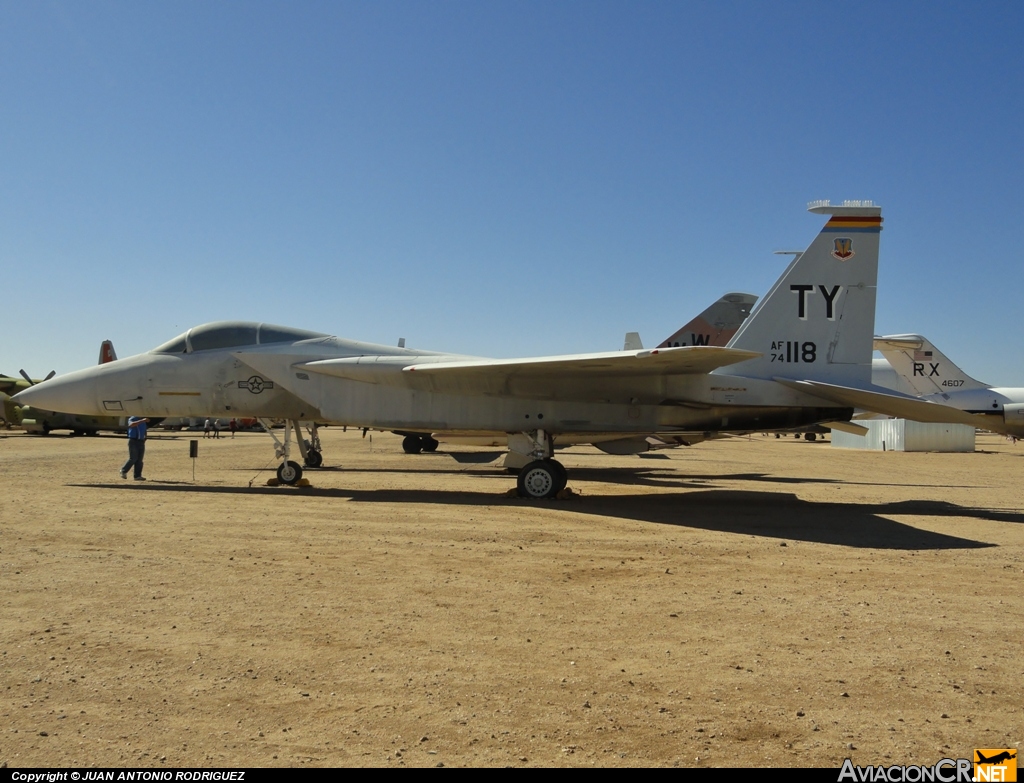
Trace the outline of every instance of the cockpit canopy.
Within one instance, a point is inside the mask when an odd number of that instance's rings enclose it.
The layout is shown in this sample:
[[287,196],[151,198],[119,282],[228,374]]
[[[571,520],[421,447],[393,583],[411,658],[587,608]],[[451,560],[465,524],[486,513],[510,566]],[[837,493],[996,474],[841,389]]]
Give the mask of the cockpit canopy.
[[202,351],[289,342],[326,337],[330,335],[306,330],[255,322],[231,321],[223,321],[210,323],[194,327],[176,338],[152,350],[151,353],[192,353]]

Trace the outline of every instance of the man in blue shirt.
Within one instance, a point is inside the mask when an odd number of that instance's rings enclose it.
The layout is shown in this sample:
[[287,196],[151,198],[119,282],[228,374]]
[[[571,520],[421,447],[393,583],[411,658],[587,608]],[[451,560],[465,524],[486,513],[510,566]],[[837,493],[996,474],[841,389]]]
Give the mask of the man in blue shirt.
[[128,419],[128,438],[129,458],[120,471],[120,477],[126,480],[128,470],[134,466],[134,480],[139,481],[145,480],[142,474],[145,449],[145,443],[147,432],[148,418],[137,417],[133,416]]

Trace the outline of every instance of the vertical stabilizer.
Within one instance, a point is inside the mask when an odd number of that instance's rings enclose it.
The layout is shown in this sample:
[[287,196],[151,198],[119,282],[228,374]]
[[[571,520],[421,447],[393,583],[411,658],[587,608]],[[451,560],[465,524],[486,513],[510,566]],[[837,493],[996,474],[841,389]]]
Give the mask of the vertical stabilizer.
[[937,349],[925,338],[919,335],[893,335],[875,338],[873,347],[880,351],[904,383],[911,386],[915,395],[926,395],[973,389],[988,389],[988,385],[969,376]]
[[101,343],[98,365],[116,361],[117,357],[111,340],[106,340]]
[[627,332],[625,336],[623,350],[627,351],[636,350],[642,350],[643,348],[641,339],[638,332]]
[[741,293],[728,293],[721,298],[657,346],[659,348],[700,345],[725,346],[734,335],[750,313],[757,299],[757,295]]
[[727,373],[752,377],[815,380],[833,384],[862,387],[870,384],[881,215],[881,208],[870,202],[857,201],[834,205],[827,202],[812,202],[808,211],[829,216],[829,220],[807,249],[796,257],[730,342],[728,346],[762,353],[761,357],[731,366]]

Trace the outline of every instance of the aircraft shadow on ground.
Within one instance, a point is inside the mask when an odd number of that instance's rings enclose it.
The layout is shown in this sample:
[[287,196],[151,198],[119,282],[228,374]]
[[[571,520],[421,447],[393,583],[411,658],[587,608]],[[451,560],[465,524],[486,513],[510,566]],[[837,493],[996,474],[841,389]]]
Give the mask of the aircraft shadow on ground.
[[[766,474],[692,475],[682,474],[677,470],[638,464],[635,468],[586,468],[572,467],[570,471],[571,481],[588,481],[638,486],[685,488],[703,486],[711,482],[725,480],[757,480],[779,483],[837,483],[829,479],[776,478]],[[366,468],[344,466],[323,466],[303,474],[310,479],[320,472],[359,474],[444,475],[484,478],[503,477],[514,481],[503,466],[469,462],[453,465],[447,461],[431,463],[412,456],[408,464],[400,467],[384,468],[380,467]],[[276,467],[245,467],[232,469],[241,473],[275,475]],[[475,467],[468,471],[465,466]]]
[[996,544],[932,532],[889,519],[885,515],[952,517],[1011,523],[1024,523],[1023,513],[963,506],[943,501],[922,500],[855,504],[804,501],[790,493],[732,490],[706,490],[671,492],[656,495],[580,496],[564,501],[532,501],[491,493],[416,489],[358,490],[276,487],[203,486],[179,482],[149,482],[145,484],[72,484],[68,486],[129,491],[263,495],[292,498],[296,500],[332,498],[360,503],[417,503],[469,506],[518,505],[546,511],[573,513],[719,532],[863,548],[911,550],[972,549],[992,547]]
[[813,478],[801,476],[781,476],[769,473],[700,474],[687,472],[678,466],[671,468],[641,466],[634,468],[589,468],[573,467],[570,473],[571,479],[582,481],[616,481],[620,483],[654,486],[687,486],[695,484],[727,480],[740,481],[756,481],[779,484],[824,484],[878,486],[965,488],[984,488],[977,485],[933,484],[916,484],[905,482],[852,481],[834,478]]
[[[705,486],[726,480],[737,481],[756,481],[774,484],[837,484],[875,486],[967,488],[981,488],[976,485],[936,484],[916,484],[905,482],[852,481],[843,479],[782,476],[766,473],[703,474],[686,472],[685,466],[692,463],[674,461],[670,465],[650,464],[651,459],[670,459],[666,454],[638,454],[640,458],[635,466],[570,466],[570,481],[588,481],[639,486],[689,488]],[[509,475],[500,461],[507,451],[439,452],[410,455],[395,455],[402,463],[394,468],[362,468],[343,465],[325,465],[306,475],[310,477],[321,471],[359,473],[434,474],[491,477]],[[273,474],[277,467],[268,465],[234,468],[240,472]],[[471,473],[465,468],[476,468]]]
[[[636,467],[570,467],[570,487],[575,482],[613,483],[630,486],[643,486],[665,488],[700,488],[726,481],[754,481],[772,484],[831,484],[875,486],[967,488],[981,488],[975,485],[935,484],[918,484],[903,482],[850,481],[842,479],[783,476],[766,473],[703,474],[687,473],[676,465],[671,468],[639,463]],[[412,455],[404,466],[390,468],[361,468],[342,465],[321,467],[304,474],[311,479],[319,472],[380,474],[427,475],[431,474],[486,478],[502,477],[512,479],[502,466],[476,463],[461,463],[468,466],[478,465],[477,469],[468,471],[447,461],[430,461]],[[271,476],[275,474],[276,466],[233,468],[238,472]]]

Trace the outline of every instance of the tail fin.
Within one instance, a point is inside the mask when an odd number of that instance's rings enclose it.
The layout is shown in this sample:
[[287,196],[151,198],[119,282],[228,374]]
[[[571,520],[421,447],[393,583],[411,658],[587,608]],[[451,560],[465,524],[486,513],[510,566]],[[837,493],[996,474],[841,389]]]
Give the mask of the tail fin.
[[783,377],[822,381],[837,385],[860,386],[870,385],[881,214],[881,208],[870,202],[847,202],[835,207],[826,201],[809,204],[809,211],[831,217],[807,250],[797,256],[729,343],[729,347],[761,352],[761,357],[731,366],[728,373],[759,378]]
[[118,360],[111,340],[104,340],[101,344],[98,365]]
[[875,338],[874,347],[879,350],[902,380],[913,388],[913,394],[924,395],[960,390],[988,388],[988,385],[969,376],[937,349],[925,338],[919,335],[894,335]]
[[750,313],[758,297],[756,295],[741,293],[728,293],[721,298],[657,346],[659,348],[699,345],[725,346],[733,336]]
[[643,348],[640,336],[638,332],[627,332],[625,336],[623,351],[638,350],[642,350]]

